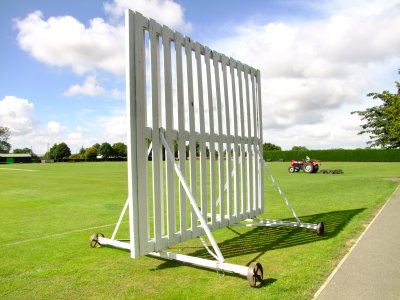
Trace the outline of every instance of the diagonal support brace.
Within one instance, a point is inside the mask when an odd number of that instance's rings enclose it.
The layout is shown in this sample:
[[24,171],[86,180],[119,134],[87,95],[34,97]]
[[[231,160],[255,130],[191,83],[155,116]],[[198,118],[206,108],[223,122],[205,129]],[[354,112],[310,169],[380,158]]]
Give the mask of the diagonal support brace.
[[200,221],[202,228],[206,234],[215,252],[217,259],[220,263],[224,263],[224,258],[205,220],[200,210],[197,205],[196,200],[192,194],[180,169],[178,165],[176,164],[173,153],[170,148],[166,140],[165,135],[165,130],[162,128],[160,128],[160,138],[163,145],[166,151],[168,159],[172,162],[176,173],[187,195],[191,205],[196,215]]

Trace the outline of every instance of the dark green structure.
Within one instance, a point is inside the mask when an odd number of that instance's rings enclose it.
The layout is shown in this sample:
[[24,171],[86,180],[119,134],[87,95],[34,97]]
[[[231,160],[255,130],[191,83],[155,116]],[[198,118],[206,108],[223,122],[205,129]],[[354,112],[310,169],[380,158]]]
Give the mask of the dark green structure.
[[0,164],[4,164],[23,163],[32,163],[32,158],[31,154],[0,154]]

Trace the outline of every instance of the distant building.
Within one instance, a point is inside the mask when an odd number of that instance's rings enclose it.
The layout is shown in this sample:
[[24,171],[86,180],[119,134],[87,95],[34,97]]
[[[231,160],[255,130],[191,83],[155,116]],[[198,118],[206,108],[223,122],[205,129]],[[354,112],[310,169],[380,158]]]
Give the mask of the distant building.
[[21,163],[32,163],[32,158],[31,154],[1,154],[0,152],[0,164],[4,164]]

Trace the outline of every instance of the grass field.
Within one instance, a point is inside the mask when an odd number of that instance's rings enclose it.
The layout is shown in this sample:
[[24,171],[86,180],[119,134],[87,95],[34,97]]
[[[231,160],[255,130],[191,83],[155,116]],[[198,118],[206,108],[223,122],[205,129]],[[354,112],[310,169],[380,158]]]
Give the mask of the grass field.
[[[261,228],[229,227],[213,232],[227,262],[245,265],[253,261],[262,262],[265,282],[260,289],[250,288],[244,277],[190,266],[177,262],[148,257],[132,259],[127,251],[105,247],[95,249],[89,248],[88,241],[91,232],[101,232],[110,237],[127,196],[126,179],[126,163],[118,162],[99,163],[76,163],[0,165],[0,299],[39,299],[52,298],[75,299],[117,299],[121,298],[206,299],[310,299],[398,185],[383,178],[400,176],[400,163],[323,163],[322,168],[342,168],[345,174],[334,175],[287,173],[288,163],[268,163],[274,176],[302,220],[306,222],[325,221],[325,235],[319,237],[313,231],[291,228]],[[269,179],[265,175],[265,213],[262,217],[284,219],[292,217],[290,213]],[[171,251],[204,257],[208,255],[199,240],[195,239],[174,246]]]

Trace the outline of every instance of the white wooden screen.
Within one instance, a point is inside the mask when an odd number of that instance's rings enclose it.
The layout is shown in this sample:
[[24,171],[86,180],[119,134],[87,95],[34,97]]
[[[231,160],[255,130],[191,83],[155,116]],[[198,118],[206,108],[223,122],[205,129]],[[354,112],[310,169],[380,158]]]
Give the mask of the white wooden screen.
[[[127,102],[129,126],[128,143],[128,177],[131,256],[137,257],[165,249],[179,242],[202,235],[204,231],[174,170],[174,162],[178,165],[210,230],[215,230],[263,213],[263,176],[261,160],[258,155],[262,152],[262,119],[260,77],[260,71],[210,49],[191,39],[135,12],[127,11],[126,33],[127,45]],[[177,153],[177,161],[173,162],[165,155],[160,134],[164,135],[169,148]],[[152,161],[148,160],[148,147],[152,147]]]

